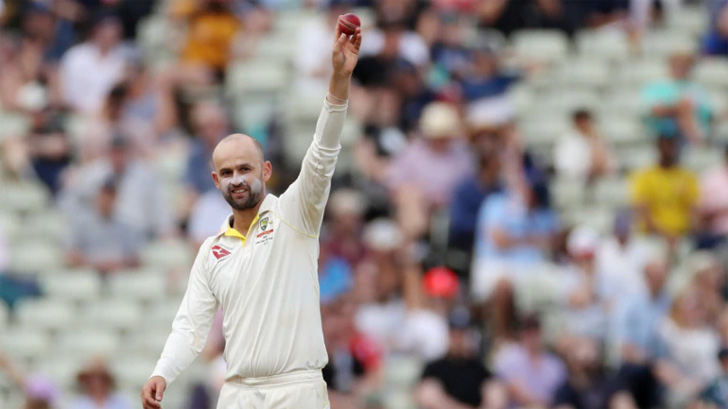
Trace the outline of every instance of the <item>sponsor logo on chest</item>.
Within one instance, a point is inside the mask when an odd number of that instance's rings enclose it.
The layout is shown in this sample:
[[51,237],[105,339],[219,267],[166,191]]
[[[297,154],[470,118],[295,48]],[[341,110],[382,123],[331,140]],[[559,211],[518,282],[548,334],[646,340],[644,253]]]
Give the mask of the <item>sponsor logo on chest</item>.
[[255,238],[254,244],[261,244],[266,245],[273,240],[274,232],[275,232],[273,220],[270,216],[265,216],[259,220],[259,231]]
[[217,260],[221,260],[231,255],[231,251],[228,249],[220,245],[215,245],[211,247],[211,251],[214,256],[215,256]]

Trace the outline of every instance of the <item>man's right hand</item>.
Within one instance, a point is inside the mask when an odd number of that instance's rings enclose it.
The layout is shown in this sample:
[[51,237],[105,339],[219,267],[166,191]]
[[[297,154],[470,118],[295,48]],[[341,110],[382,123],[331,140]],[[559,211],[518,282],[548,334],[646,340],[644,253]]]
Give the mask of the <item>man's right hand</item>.
[[144,409],[161,409],[161,403],[166,386],[166,380],[160,376],[155,376],[150,378],[143,388],[141,394],[142,401]]

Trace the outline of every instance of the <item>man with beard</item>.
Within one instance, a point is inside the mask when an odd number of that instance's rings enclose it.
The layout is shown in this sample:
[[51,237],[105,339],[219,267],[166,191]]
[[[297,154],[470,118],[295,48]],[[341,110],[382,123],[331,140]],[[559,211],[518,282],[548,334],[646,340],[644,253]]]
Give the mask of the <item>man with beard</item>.
[[160,409],[164,390],[203,350],[217,308],[222,305],[227,371],[217,408],[302,409],[329,408],[328,398],[321,370],[328,361],[322,330],[317,269],[319,248],[318,236],[340,146],[339,142],[347,108],[351,74],[357,62],[361,38],[360,29],[349,38],[337,29],[332,55],[333,71],[323,109],[317,124],[313,142],[305,156],[299,178],[279,197],[266,193],[265,183],[271,178],[272,164],[264,159],[262,146],[248,135],[234,134],[223,139],[214,150],[212,157],[215,170],[212,174],[215,184],[232,208],[232,213],[218,235],[208,238],[202,245],[192,268],[187,291],[173,323],[173,329],[152,376],[141,392],[144,409]]

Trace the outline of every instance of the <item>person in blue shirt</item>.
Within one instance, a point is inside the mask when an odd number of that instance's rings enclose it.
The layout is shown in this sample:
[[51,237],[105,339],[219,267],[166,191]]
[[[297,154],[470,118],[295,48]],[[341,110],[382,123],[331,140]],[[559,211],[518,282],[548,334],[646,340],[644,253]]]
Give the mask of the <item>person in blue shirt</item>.
[[654,260],[645,266],[644,273],[647,291],[641,294],[627,296],[618,303],[615,315],[615,335],[622,361],[620,372],[620,377],[629,389],[640,408],[650,408],[659,407],[661,398],[658,379],[655,371],[660,359],[665,353],[665,348],[660,339],[658,332],[659,325],[669,312],[672,300],[665,288],[668,271],[668,267],[664,260]]
[[502,191],[502,184],[500,178],[501,163],[497,152],[485,152],[480,155],[478,172],[466,179],[456,188],[450,208],[449,246],[471,254],[473,248],[475,231],[475,225],[473,221],[477,219],[481,205],[489,195]]
[[728,56],[728,0],[719,0],[713,10],[714,21],[711,28],[704,39],[703,38],[702,49],[703,53],[713,56]]
[[552,240],[558,228],[557,216],[549,206],[549,193],[546,184],[538,180],[532,182],[524,197],[511,192],[492,193],[481,206],[478,217],[471,280],[471,294],[476,302],[490,301],[491,328],[494,338],[507,339],[513,335],[515,318],[514,296],[539,265],[547,261]]

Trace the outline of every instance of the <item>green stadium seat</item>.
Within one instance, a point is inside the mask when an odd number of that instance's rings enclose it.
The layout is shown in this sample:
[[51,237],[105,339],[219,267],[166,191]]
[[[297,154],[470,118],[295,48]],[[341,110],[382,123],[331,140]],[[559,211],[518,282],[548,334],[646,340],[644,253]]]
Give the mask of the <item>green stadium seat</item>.
[[520,30],[512,34],[512,44],[515,54],[526,58],[539,60],[549,62],[557,62],[563,59],[567,56],[569,49],[568,39],[564,33],[556,30]]
[[652,143],[647,143],[638,147],[631,147],[628,149],[618,149],[616,155],[621,169],[627,171],[632,171],[641,169],[656,163],[657,158],[657,154]]
[[13,112],[4,111],[0,111],[0,142],[7,138],[14,137],[25,137],[31,127],[30,119],[25,115]]
[[668,8],[665,18],[666,25],[670,30],[686,34],[696,38],[703,35],[710,23],[706,5],[694,5],[684,5],[673,10]]
[[0,234],[4,237],[7,242],[13,241],[16,237],[22,233],[22,231],[25,227],[23,224],[22,219],[13,212],[0,211]]
[[64,263],[64,253],[59,245],[50,240],[37,238],[34,240],[15,241],[10,244],[10,263],[9,270],[14,273],[19,274],[39,274],[41,275],[49,273],[62,267]]
[[290,83],[290,71],[286,64],[278,62],[265,58],[257,58],[243,62],[236,62],[228,67],[226,83],[226,92],[232,97],[247,98],[262,95],[275,95],[285,88]]
[[56,346],[54,352],[60,354],[67,354],[76,358],[78,362],[82,363],[88,359],[96,356],[109,357],[119,350],[120,344],[120,339],[116,332],[98,327],[73,328],[67,329],[57,337],[58,341]]
[[579,56],[583,58],[589,58],[595,60],[623,61],[629,59],[631,54],[629,42],[625,32],[615,30],[611,31],[597,30],[582,30],[576,33],[575,38],[576,45]]
[[156,355],[158,358],[162,351],[167,339],[171,332],[172,317],[164,326],[151,326],[145,327],[136,331],[131,331],[124,339],[123,346],[123,350],[132,353],[137,353],[149,355]]
[[703,58],[698,60],[692,74],[693,79],[707,87],[728,87],[728,60],[724,58]]
[[145,247],[140,256],[143,267],[165,269],[179,268],[187,271],[191,268],[195,252],[186,242],[179,240],[160,240],[149,244]]
[[117,359],[113,359],[110,363],[110,369],[116,377],[121,387],[136,390],[141,390],[153,371],[157,360],[144,355],[135,354],[130,356],[126,355]]
[[560,209],[577,209],[582,207],[585,202],[585,195],[584,182],[564,177],[556,177],[551,180],[550,187],[551,196],[556,206]]
[[618,114],[616,115],[600,115],[597,119],[599,125],[599,129],[608,143],[612,145],[627,146],[633,146],[638,145],[648,140],[647,134],[638,118],[630,116],[626,114]]
[[77,319],[77,312],[75,306],[71,303],[62,299],[28,299],[20,302],[17,308],[17,319],[19,324],[24,328],[61,329],[74,326]]
[[9,324],[9,319],[10,315],[8,307],[6,303],[0,303],[0,332],[6,331]]
[[385,377],[387,385],[396,388],[411,388],[417,383],[423,367],[423,363],[417,358],[413,356],[403,355],[389,356],[386,362]]
[[3,182],[2,191],[2,200],[0,200],[0,211],[12,211],[20,213],[34,213],[45,209],[50,203],[50,194],[46,187],[39,182],[33,181],[22,181],[20,182]]
[[723,163],[724,153],[723,155],[723,150],[709,147],[700,148],[691,146],[682,151],[681,162],[687,168],[697,173],[701,173],[707,170],[718,166]]
[[623,177],[607,177],[597,181],[594,187],[594,200],[597,205],[613,209],[628,206],[630,202],[630,187],[627,179]]
[[60,388],[69,389],[76,385],[76,374],[80,371],[82,363],[76,356],[71,356],[60,353],[50,354],[36,362],[33,367],[34,370],[47,376],[57,384]]
[[101,289],[102,285],[100,275],[96,271],[89,269],[73,269],[69,270],[57,270],[41,278],[41,286],[43,291],[47,296],[52,298],[76,301],[85,301],[98,299],[101,293]]
[[18,359],[34,358],[43,356],[51,351],[52,344],[48,332],[39,328],[12,328],[11,330],[0,333],[0,349],[6,355]]
[[556,89],[543,95],[539,100],[539,104],[546,107],[551,110],[556,111],[560,111],[569,116],[575,109],[585,108],[595,110],[600,104],[602,100],[598,93],[591,90],[583,89],[563,89],[563,87],[558,87],[561,89]]
[[125,297],[131,300],[140,300],[147,301],[165,297],[168,292],[166,278],[158,274],[130,273],[132,274],[117,274],[111,277],[108,282],[108,286],[109,292],[112,297],[120,298]]
[[667,57],[676,52],[695,52],[697,49],[697,43],[692,34],[687,33],[677,30],[668,30],[663,29],[659,30],[653,30],[645,32],[642,42],[642,52],[644,56],[662,58]]
[[643,58],[641,59],[625,61],[620,64],[617,70],[615,80],[615,85],[620,85],[624,87],[630,87],[639,90],[639,87],[653,81],[663,80],[669,78],[669,68],[665,58]]
[[603,62],[587,57],[588,58],[569,59],[563,60],[559,65],[558,83],[564,89],[582,88],[584,87],[598,89],[604,88],[609,85],[611,79],[610,67]]
[[108,299],[103,299],[93,302],[85,303],[82,312],[82,316],[85,324],[97,328],[128,329],[138,327],[144,318],[141,307],[139,303],[129,298],[112,298]]

